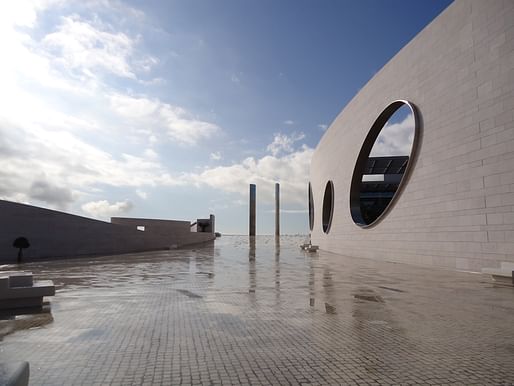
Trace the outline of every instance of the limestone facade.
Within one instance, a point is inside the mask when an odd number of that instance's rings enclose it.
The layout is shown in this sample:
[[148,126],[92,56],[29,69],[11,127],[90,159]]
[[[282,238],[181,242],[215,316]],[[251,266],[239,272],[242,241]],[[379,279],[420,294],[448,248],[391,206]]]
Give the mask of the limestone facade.
[[[514,0],[457,0],[422,31],[379,71],[342,111],[323,136],[313,156],[310,175],[314,206],[314,226],[311,234],[312,242],[322,249],[354,256],[463,270],[479,271],[484,267],[498,268],[501,262],[514,262]],[[420,115],[421,135],[418,156],[401,193],[395,201],[394,206],[378,224],[365,229],[353,223],[349,206],[350,184],[356,160],[364,140],[373,123],[387,105],[396,100],[407,100],[416,106]],[[334,184],[334,212],[329,234],[323,233],[321,215],[325,185],[331,179]]]

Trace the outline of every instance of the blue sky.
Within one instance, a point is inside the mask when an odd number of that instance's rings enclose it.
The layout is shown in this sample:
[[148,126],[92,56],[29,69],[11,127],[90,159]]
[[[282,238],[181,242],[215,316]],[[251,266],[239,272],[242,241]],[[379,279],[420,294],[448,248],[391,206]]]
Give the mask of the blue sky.
[[451,2],[447,1],[291,1],[201,0],[168,1],[73,1],[43,0],[0,3],[0,39],[3,52],[0,73],[0,197],[105,220],[112,216],[150,217],[192,220],[216,214],[218,230],[224,233],[246,233],[248,228],[248,183],[257,183],[258,212],[257,229],[259,234],[273,233],[273,182],[281,182],[283,233],[308,233],[307,190],[310,156],[327,126],[367,81],[396,53]]

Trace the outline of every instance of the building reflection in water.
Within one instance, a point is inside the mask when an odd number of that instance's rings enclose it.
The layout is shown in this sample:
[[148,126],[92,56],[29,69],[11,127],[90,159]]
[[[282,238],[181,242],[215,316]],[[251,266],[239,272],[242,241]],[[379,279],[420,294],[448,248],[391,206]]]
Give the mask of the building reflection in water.
[[277,303],[277,305],[280,301],[280,236],[275,236],[275,290],[275,299]]
[[255,260],[256,256],[256,240],[255,236],[249,236],[249,260]]
[[309,291],[309,298],[310,306],[313,307],[315,306],[315,273],[313,260],[312,257],[309,261],[309,274],[308,278],[309,282],[308,281]]
[[[358,286],[353,293],[352,306],[352,322],[350,326],[352,331],[352,335],[357,341],[356,349],[355,353],[364,359],[372,356],[376,358],[376,362],[367,361],[366,374],[380,374],[384,368],[393,368],[394,362],[401,358],[401,362],[415,366],[417,361],[416,354],[420,348],[413,342],[409,342],[409,339],[404,330],[396,319],[394,309],[390,307],[385,299],[373,289],[365,286]],[[402,352],[396,349],[399,341],[413,349]],[[396,353],[394,357],[390,356],[392,352]]]
[[210,289],[215,287],[215,271],[214,260],[215,256],[219,256],[219,249],[215,248],[214,242],[205,244],[202,248],[196,249],[194,257],[196,275],[205,277],[207,280],[207,285],[208,293]]
[[255,294],[256,288],[256,277],[257,273],[256,272],[256,240],[255,236],[249,236],[249,255],[248,253],[249,259],[249,294]]
[[51,311],[51,304],[48,302],[44,302],[42,307],[33,307],[16,309],[4,310],[0,310],[0,340],[2,340],[5,336],[18,331],[42,327],[53,322],[54,320]]
[[280,298],[280,237],[278,236],[279,237],[275,237],[275,287],[275,291],[277,302]]
[[334,286],[333,279],[333,275],[327,267],[324,268],[322,283],[323,281],[323,287],[325,295],[325,310],[327,314],[336,314],[335,300]]

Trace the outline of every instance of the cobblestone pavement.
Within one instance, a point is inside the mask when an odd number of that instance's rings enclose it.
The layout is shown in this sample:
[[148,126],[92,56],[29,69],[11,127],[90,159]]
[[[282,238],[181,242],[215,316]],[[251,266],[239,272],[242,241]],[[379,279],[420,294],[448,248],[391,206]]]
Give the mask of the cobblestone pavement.
[[514,288],[493,286],[485,276],[358,259],[328,253],[306,254],[299,249],[302,237],[282,237],[279,246],[272,237],[259,237],[253,246],[246,237],[224,237],[214,245],[193,249],[99,258],[25,264],[23,268],[32,271],[39,279],[52,279],[58,288],[56,296],[50,299],[49,312],[0,321],[0,361],[28,360],[31,367],[31,385],[260,384],[352,384],[356,385],[413,384],[514,385]]

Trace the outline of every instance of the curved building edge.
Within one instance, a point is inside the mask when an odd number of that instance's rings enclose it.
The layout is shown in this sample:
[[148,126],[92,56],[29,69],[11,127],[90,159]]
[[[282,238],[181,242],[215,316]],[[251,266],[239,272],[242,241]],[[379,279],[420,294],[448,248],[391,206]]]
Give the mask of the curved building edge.
[[[358,257],[471,271],[499,267],[502,262],[514,262],[514,32],[514,1],[458,0],[453,3],[386,64],[348,104],[328,129],[315,150],[311,163],[310,179],[314,208],[314,225],[311,235],[312,243],[327,251]],[[350,186],[357,158],[369,130],[384,109],[394,100],[407,100],[417,107],[421,128],[417,157],[399,196],[390,210],[375,226],[364,228],[354,223],[350,210]],[[330,231],[324,234],[321,216],[325,185],[330,179],[334,185],[334,205]]]

